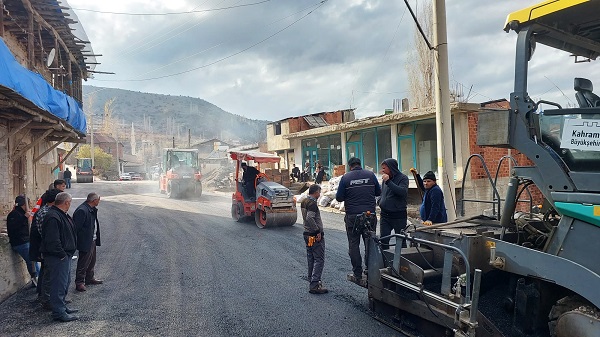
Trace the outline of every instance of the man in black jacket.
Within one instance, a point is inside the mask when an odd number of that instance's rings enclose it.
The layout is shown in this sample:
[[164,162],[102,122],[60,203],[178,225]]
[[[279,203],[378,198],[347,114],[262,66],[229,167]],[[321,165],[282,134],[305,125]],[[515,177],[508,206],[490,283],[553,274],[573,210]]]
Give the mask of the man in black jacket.
[[65,181],[66,185],[66,188],[69,189],[71,188],[71,186],[72,172],[68,169],[70,168],[66,168],[64,172],[63,173],[63,177]]
[[79,252],[77,265],[75,282],[77,291],[86,291],[85,285],[96,284],[101,284],[104,282],[94,278],[94,269],[96,261],[96,246],[101,246],[99,223],[97,219],[97,207],[100,201],[100,197],[95,193],[89,193],[86,200],[76,210],[73,215],[73,220],[76,228],[77,238],[77,248]]
[[27,197],[20,195],[15,198],[15,204],[13,210],[7,215],[7,230],[10,244],[13,250],[21,256],[25,262],[30,275],[35,285],[38,269],[37,263],[35,265],[35,270],[29,256],[30,239],[29,236],[29,223],[28,219],[31,215],[27,203]]
[[56,196],[55,203],[49,210],[44,219],[42,227],[42,241],[40,249],[44,257],[44,261],[48,267],[49,275],[44,275],[49,277],[50,285],[50,294],[49,301],[52,308],[52,316],[55,320],[66,322],[77,320],[78,317],[70,314],[77,312],[77,309],[70,309],[66,307],[65,300],[68,290],[70,279],[71,259],[76,249],[76,242],[75,227],[72,219],[67,213],[70,207],[72,199],[71,195],[65,192],[61,192]]
[[365,265],[368,259],[367,241],[371,234],[364,231],[356,231],[355,226],[359,217],[364,218],[363,214],[369,212],[372,216],[372,225],[376,226],[377,219],[375,217],[376,201],[375,197],[381,195],[381,187],[376,177],[373,172],[362,169],[360,159],[353,157],[349,159],[348,164],[350,171],[343,175],[339,183],[338,189],[336,193],[336,200],[345,202],[344,206],[346,214],[344,219],[349,247],[349,254],[351,261],[353,271],[353,275],[348,275],[349,279],[353,278],[356,282],[361,282],[363,273],[362,262],[360,251],[360,240],[362,236],[365,247]]
[[47,309],[49,308],[49,296],[50,286],[47,276],[45,279],[44,276],[47,272],[47,267],[43,261],[43,257],[40,251],[40,248],[42,240],[42,227],[44,219],[48,211],[54,203],[56,197],[61,191],[57,189],[52,189],[45,192],[42,197],[43,199],[41,208],[36,212],[31,223],[29,256],[32,261],[39,261],[41,265],[38,277],[38,284],[37,291],[39,300],[43,307]]
[[[393,158],[389,158],[384,160],[381,164],[382,182],[383,180],[381,197],[379,201],[379,205],[381,210],[380,217],[380,235],[383,237],[390,235],[392,230],[397,234],[405,228],[407,224],[407,204],[408,186],[409,182],[408,177],[399,170],[397,161]],[[389,238],[382,241],[382,249],[388,249]]]

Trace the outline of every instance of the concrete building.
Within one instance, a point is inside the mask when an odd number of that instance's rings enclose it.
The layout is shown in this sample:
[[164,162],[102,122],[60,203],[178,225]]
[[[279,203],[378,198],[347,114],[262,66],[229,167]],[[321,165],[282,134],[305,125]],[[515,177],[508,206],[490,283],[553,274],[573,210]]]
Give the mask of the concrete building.
[[[301,130],[294,128],[294,122],[305,117],[290,118],[267,125],[268,150],[282,155],[282,165],[295,163],[302,168],[307,162],[313,170],[317,162],[326,167],[330,176],[335,176],[334,167],[338,165],[345,165],[350,157],[360,158],[364,168],[372,171],[380,177],[380,163],[387,158],[394,158],[398,160],[401,171],[410,177],[411,201],[414,205],[420,203],[410,169],[414,167],[422,174],[430,170],[437,173],[437,147],[435,117],[435,109],[431,107],[387,114],[355,120],[339,122]],[[457,189],[455,203],[460,211],[461,204],[457,201],[467,200],[464,205],[469,208],[465,215],[480,214],[489,209],[493,213],[499,210],[494,211],[491,203],[479,203],[470,200],[483,200],[497,203],[504,195],[511,165],[517,163],[521,165],[527,164],[528,160],[516,151],[511,149],[481,146],[477,144],[478,114],[493,110],[507,112],[508,105],[505,99],[482,104],[468,103],[451,103],[454,172]],[[478,154],[485,162],[475,159],[469,160],[472,154]],[[496,194],[489,180],[497,181]],[[539,201],[539,196],[533,191],[533,198]],[[509,160],[507,156],[513,157],[515,161]],[[491,179],[486,174],[490,172]]]
[[[27,195],[33,205],[58,175],[66,158],[77,148],[69,144],[63,148],[72,150],[65,153],[56,149],[64,143],[84,143],[86,133],[86,119],[82,109],[82,81],[88,78],[96,62],[87,38],[75,15],[55,0],[32,2],[28,0],[1,1],[0,20],[0,113],[0,211],[2,217],[0,232],[5,232],[6,214],[12,209],[15,196],[22,194]],[[0,237],[0,301],[23,285],[27,274],[23,261],[11,251],[6,237],[3,233]]]

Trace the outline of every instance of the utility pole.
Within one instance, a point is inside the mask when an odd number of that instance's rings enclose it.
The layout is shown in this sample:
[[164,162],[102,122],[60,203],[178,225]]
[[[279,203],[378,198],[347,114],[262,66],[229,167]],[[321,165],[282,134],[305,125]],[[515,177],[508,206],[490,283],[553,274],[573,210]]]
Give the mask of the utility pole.
[[91,138],[90,142],[91,162],[92,168],[93,170],[95,166],[94,161],[95,157],[93,156],[95,155],[94,150],[94,129],[93,118],[94,114],[92,112],[90,115],[90,134]]
[[444,195],[445,204],[447,209],[448,221],[454,221],[456,218],[456,207],[452,136],[449,80],[447,36],[445,0],[433,0],[433,22],[435,65],[436,132],[437,138],[437,147],[438,165],[439,183]]

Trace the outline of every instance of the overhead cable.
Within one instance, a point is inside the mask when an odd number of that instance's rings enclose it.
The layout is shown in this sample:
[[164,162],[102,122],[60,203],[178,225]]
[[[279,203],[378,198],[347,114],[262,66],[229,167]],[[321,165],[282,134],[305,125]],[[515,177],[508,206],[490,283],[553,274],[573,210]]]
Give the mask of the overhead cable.
[[264,3],[271,1],[272,0],[265,0],[257,2],[248,4],[237,5],[219,8],[210,9],[202,10],[196,10],[177,12],[155,13],[141,13],[119,12],[103,11],[97,10],[77,8],[70,8],[79,11],[84,11],[102,14],[120,15],[137,16],[163,16],[174,15],[189,14],[209,12],[226,10],[231,9],[242,7],[252,6]]

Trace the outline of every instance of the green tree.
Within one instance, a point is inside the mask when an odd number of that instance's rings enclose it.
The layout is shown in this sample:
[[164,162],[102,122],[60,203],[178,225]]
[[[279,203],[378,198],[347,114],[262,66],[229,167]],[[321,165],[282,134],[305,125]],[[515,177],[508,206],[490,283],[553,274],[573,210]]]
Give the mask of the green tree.
[[[112,155],[107,153],[99,147],[94,147],[94,162],[95,170],[101,173],[105,172],[111,168],[114,164],[114,159]],[[91,148],[89,144],[84,144],[79,147],[79,151],[76,156],[76,158],[91,158]]]

